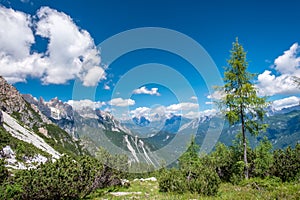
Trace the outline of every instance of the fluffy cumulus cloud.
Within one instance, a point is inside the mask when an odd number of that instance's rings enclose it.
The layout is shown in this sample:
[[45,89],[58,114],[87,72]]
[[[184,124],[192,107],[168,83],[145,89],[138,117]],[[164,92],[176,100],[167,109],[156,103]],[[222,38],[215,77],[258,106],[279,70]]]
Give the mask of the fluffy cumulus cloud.
[[130,115],[133,117],[139,117],[143,116],[152,121],[156,121],[160,120],[165,117],[169,117],[174,114],[177,115],[181,115],[188,118],[195,118],[199,117],[200,113],[198,109],[199,108],[198,104],[187,102],[181,102],[183,103],[174,104],[167,106],[159,106],[151,108],[147,107],[139,107],[134,110],[130,110]]
[[199,117],[199,105],[197,103],[185,102],[180,102],[182,103],[174,104],[170,105],[165,108],[166,112],[167,113],[171,114],[182,115],[183,117],[190,118],[195,118]]
[[145,107],[139,107],[134,110],[131,110],[130,113],[132,116],[133,117],[139,117],[143,116],[147,118],[149,118],[150,112],[151,112],[151,108]]
[[131,99],[115,98],[113,99],[112,99],[107,103],[110,105],[120,107],[124,107],[131,106],[135,104],[135,101]]
[[41,56],[36,53],[30,54],[30,49],[31,45],[35,42],[33,32],[31,28],[31,17],[24,13],[16,11],[12,9],[8,9],[0,6],[0,26],[8,31],[1,30],[0,33],[0,75],[4,76],[9,82],[16,82],[25,81],[27,76],[30,75],[33,77],[40,77],[43,73],[43,69],[37,67],[40,65],[43,66],[41,62]]
[[153,95],[160,96],[160,93],[158,92],[158,88],[151,88],[150,90],[148,89],[144,86],[138,89],[136,89],[132,92],[135,94],[144,94]]
[[185,102],[181,102],[183,103],[173,104],[171,105],[166,108],[168,111],[173,112],[185,111],[190,110],[195,110],[199,108],[199,105],[195,103]]
[[272,107],[276,110],[280,110],[284,108],[287,108],[295,106],[300,105],[300,98],[295,96],[290,96],[292,97],[289,97],[273,101],[272,103]]
[[265,95],[270,96],[278,94],[295,94],[299,93],[299,89],[296,86],[294,82],[293,77],[294,76],[300,77],[300,54],[299,56],[300,47],[297,42],[291,46],[289,50],[285,51],[282,55],[275,59],[273,67],[275,73],[269,70],[265,70],[263,73],[258,75],[258,80],[256,86],[258,87],[260,95]]
[[207,96],[208,99],[215,100],[219,100],[221,99],[225,96],[225,92],[221,90],[217,90],[215,91],[211,94]]
[[47,54],[49,58],[50,65],[47,69],[43,78],[44,83],[54,83],[59,84],[67,82],[69,80],[76,78],[80,78],[85,86],[95,86],[104,74],[104,70],[100,66],[100,58],[99,53],[91,37],[87,31],[79,29],[74,23],[70,17],[63,13],[52,9],[48,7],[42,7],[37,13],[39,20],[36,25],[36,33],[41,36],[49,39]]
[[88,99],[83,99],[85,100],[74,101],[76,100],[69,100],[67,103],[72,106],[74,110],[79,110],[90,109],[94,110],[100,108],[104,105],[106,104],[104,102],[96,101],[97,102],[93,101],[92,101]]
[[208,110],[200,111],[199,114],[200,117],[207,116],[213,116],[217,114],[219,112],[215,109],[206,109]]
[[[88,32],[77,27],[70,16],[45,6],[38,10],[36,16],[32,17],[24,13],[10,9],[0,7],[0,26],[9,31],[0,31],[0,74],[6,78],[10,83],[21,82],[25,82],[28,77],[39,78],[45,84],[63,84],[70,80],[78,78],[82,81],[83,85],[88,86],[95,86],[101,79],[105,79],[105,75],[104,68],[100,66],[101,61],[99,52],[96,47],[93,40]],[[31,47],[35,42],[34,37],[34,33],[49,40],[46,52],[38,53],[31,53]]]
[[192,99],[190,100],[196,101],[199,99],[195,96],[193,96],[189,98]]

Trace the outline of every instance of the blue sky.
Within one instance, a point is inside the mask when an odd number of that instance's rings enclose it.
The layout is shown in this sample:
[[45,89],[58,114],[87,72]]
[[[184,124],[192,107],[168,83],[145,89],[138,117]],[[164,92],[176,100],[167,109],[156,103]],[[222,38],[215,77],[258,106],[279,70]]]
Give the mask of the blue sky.
[[[8,27],[0,35],[1,66],[0,73],[18,88],[23,93],[30,93],[36,97],[42,97],[48,100],[56,96],[63,101],[68,101],[74,98],[74,86],[76,80],[85,85],[80,88],[86,91],[95,91],[85,95],[84,91],[80,97],[73,99],[78,100],[88,98],[101,104],[103,109],[111,108],[122,113],[129,109],[124,104],[124,100],[128,102],[130,110],[142,110],[149,112],[148,108],[161,106],[169,112],[174,112],[179,104],[186,114],[193,115],[193,110],[197,102],[184,86],[178,86],[174,90],[151,81],[147,84],[136,86],[136,91],[128,95],[114,89],[118,82],[131,70],[137,66],[149,63],[158,63],[169,66],[174,69],[187,79],[196,95],[200,106],[200,112],[211,108],[209,96],[216,97],[208,91],[214,85],[206,85],[204,79],[188,61],[172,53],[156,49],[146,49],[138,50],[122,55],[112,63],[106,63],[98,53],[97,45],[111,37],[121,32],[136,28],[147,27],[161,27],[177,31],[188,36],[200,44],[208,53],[222,74],[233,42],[237,36],[248,53],[249,71],[257,73],[258,77],[255,81],[262,94],[270,96],[270,100],[278,100],[276,106],[293,105],[299,101],[299,90],[290,84],[291,80],[287,77],[300,75],[299,43],[300,39],[299,12],[300,2],[295,0],[279,1],[230,1],[214,0],[210,1],[182,0],[153,0],[149,1],[131,0],[126,1],[118,0],[105,1],[81,0],[21,0],[0,0],[1,10],[0,22],[3,27]],[[27,16],[24,18],[17,17],[18,13]],[[177,92],[183,96],[179,100]],[[163,76],[158,68],[157,74]],[[65,53],[65,48],[71,52]],[[96,73],[104,75],[98,77]],[[27,64],[31,66],[21,67]],[[146,73],[139,76],[147,76]],[[132,112],[133,116],[138,113]]]

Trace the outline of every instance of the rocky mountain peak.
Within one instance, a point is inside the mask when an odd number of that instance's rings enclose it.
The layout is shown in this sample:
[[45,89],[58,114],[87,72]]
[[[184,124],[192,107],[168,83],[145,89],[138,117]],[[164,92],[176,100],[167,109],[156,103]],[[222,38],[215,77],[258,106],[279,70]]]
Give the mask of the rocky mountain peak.
[[1,75],[0,78],[0,103],[1,109],[10,114],[14,113],[15,112],[20,113],[24,110],[26,106],[24,101],[22,97],[15,87],[8,83],[7,82]]
[[32,126],[35,125],[39,126],[43,121],[42,117],[38,114],[36,112],[24,99],[17,89],[12,85],[7,82],[4,78],[0,76],[0,108],[7,113],[14,116],[21,121],[30,127],[34,127]]

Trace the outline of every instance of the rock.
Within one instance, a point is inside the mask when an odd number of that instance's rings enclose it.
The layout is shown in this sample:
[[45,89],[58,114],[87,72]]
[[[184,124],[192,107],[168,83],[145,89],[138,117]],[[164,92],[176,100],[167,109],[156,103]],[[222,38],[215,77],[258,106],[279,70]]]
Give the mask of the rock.
[[7,145],[8,146],[5,146],[2,150],[3,154],[2,152],[3,157],[10,158],[15,157],[15,153],[14,152],[11,148],[11,147]]
[[48,130],[42,127],[38,128],[38,131],[47,137],[49,137],[48,134]]
[[140,195],[143,193],[141,192],[110,192],[111,195],[116,196],[123,196],[135,194],[133,195]]
[[4,126],[3,125],[4,120],[2,111],[0,111],[0,126]]
[[121,182],[122,186],[127,187],[131,186],[130,185],[130,184],[129,180],[125,179],[121,179]]
[[31,108],[30,104],[29,104],[24,100],[22,96],[16,88],[7,82],[4,78],[0,76],[0,106],[2,110],[11,115],[13,115],[21,121],[26,125],[32,128],[35,124],[38,128],[43,121],[39,115]]
[[158,180],[154,177],[150,177],[143,180],[147,181],[151,181],[156,182]]
[[61,128],[63,129],[71,135],[74,139],[79,137],[75,134],[75,129],[74,112],[72,106],[68,104],[63,102],[56,97],[47,102],[41,97],[38,99],[29,94],[22,94],[23,98],[40,112],[49,120],[57,125]]
[[158,180],[154,177],[150,177],[148,178],[147,178],[143,179],[145,178],[136,179],[132,180],[135,182],[136,181],[146,182],[144,181],[151,181],[155,182]]

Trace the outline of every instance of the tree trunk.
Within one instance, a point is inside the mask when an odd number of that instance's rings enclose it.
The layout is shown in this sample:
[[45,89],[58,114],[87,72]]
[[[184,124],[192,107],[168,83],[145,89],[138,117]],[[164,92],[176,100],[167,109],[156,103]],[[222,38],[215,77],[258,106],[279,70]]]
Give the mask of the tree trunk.
[[245,165],[244,170],[245,178],[248,179],[249,177],[248,167],[247,156],[247,145],[246,141],[245,128],[243,110],[241,105],[241,114],[242,130],[243,143],[244,153],[244,163]]

